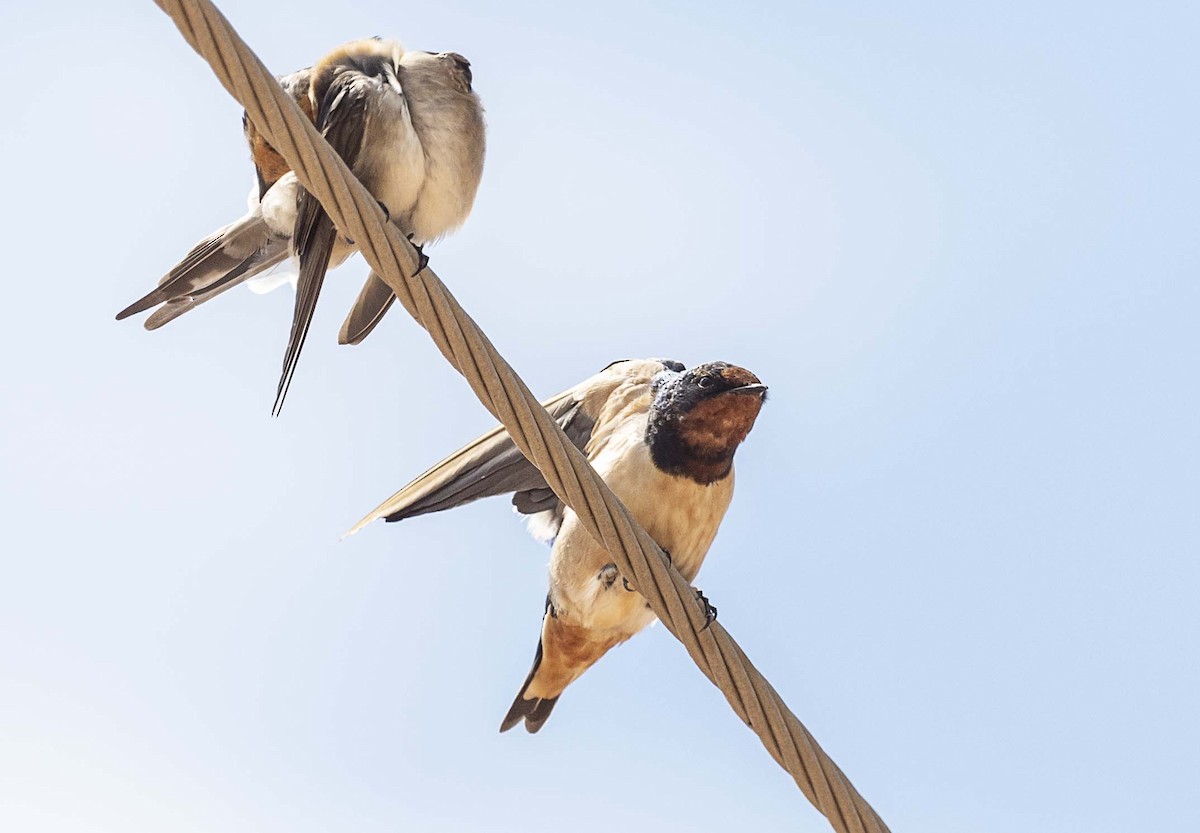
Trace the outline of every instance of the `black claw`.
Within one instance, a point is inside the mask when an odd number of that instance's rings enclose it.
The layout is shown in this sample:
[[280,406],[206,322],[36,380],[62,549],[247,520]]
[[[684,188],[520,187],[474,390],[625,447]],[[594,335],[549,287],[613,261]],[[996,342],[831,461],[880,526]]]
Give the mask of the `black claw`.
[[710,603],[700,589],[694,588],[696,596],[703,606],[706,621],[701,631],[706,630],[717,618],[717,608]]
[[377,200],[377,203],[383,212],[387,221],[390,222],[390,212],[386,204],[379,200]]
[[412,243],[413,237],[411,233],[406,236],[418,254],[418,263],[416,271],[412,277],[416,277],[429,263],[429,257],[423,252],[423,245]]
[[622,577],[623,585],[625,590],[628,591],[633,592],[633,588],[630,584],[627,578]]
[[673,565],[673,561],[672,556],[669,550],[664,547],[660,547],[664,554],[668,563],[669,564]]

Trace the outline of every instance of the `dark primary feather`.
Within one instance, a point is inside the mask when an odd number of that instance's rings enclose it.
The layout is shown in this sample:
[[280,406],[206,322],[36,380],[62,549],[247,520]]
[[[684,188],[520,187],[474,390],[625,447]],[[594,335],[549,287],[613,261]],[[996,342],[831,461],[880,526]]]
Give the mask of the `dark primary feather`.
[[[278,415],[285,399],[310,326],[337,234],[337,230],[317,199],[302,188],[298,201],[294,243],[300,264],[293,320],[272,415]],[[349,167],[353,169],[361,148],[365,123],[368,88],[360,75],[350,72],[342,72],[336,75],[322,97],[315,124]]]

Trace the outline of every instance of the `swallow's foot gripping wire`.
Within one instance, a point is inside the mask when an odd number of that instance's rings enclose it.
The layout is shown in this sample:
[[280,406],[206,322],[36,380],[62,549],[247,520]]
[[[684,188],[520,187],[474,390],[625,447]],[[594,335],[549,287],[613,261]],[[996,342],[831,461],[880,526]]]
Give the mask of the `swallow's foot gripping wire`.
[[412,242],[414,234],[410,233],[407,238],[418,254],[418,263],[416,271],[412,277],[416,277],[429,263],[429,259],[423,250],[423,246]]
[[[597,578],[603,585],[606,590],[612,587],[619,573],[615,563],[610,562],[599,571]],[[628,589],[628,581],[625,582],[626,589]]]
[[[381,201],[377,199],[377,204],[384,213],[386,221],[390,222],[390,212],[386,205]],[[345,243],[351,246],[355,246],[356,244],[354,240],[342,234],[341,236]]]
[[709,602],[709,601],[699,588],[693,588],[697,598],[703,606],[706,621],[701,630],[706,630],[717,618],[717,608]]

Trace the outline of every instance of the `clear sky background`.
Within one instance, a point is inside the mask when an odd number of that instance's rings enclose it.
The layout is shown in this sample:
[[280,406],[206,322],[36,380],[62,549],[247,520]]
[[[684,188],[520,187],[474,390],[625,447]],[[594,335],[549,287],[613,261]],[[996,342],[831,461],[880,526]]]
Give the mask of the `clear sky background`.
[[[552,395],[620,357],[739,362],[771,385],[771,399],[738,459],[738,494],[699,580],[732,633],[893,830],[943,833],[1200,829],[1200,604],[1200,235],[1195,4],[996,3],[406,3],[242,2],[224,10],[273,71],[288,72],[352,37],[393,34],[414,48],[467,54],[489,114],[489,157],[475,211],[464,230],[430,251],[435,267],[536,392]],[[235,104],[150,0],[2,5],[0,42],[9,70],[1,132],[6,302],[0,311],[4,393],[0,400],[0,828],[17,831],[823,831],[829,828],[662,627],[649,629],[571,686],[541,735],[496,732],[535,651],[548,555],[499,499],[338,539],[362,513],[493,422],[421,330],[397,309],[362,347],[337,347],[336,332],[366,270],[357,258],[330,278],[283,417],[268,417],[290,320],[291,294],[234,291],[155,334],[113,318],[205,234],[240,214],[252,177]]]

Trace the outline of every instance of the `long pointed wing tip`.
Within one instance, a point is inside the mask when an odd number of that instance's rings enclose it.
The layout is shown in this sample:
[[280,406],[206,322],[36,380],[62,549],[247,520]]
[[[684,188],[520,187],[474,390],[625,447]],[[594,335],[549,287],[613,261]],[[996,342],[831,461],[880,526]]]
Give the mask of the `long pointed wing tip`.
[[351,320],[352,312],[343,323],[338,333],[337,342],[340,345],[352,344],[355,343],[351,331]]
[[338,333],[338,345],[357,345],[369,334],[370,328],[354,327],[352,320],[354,316],[354,311],[351,311]]
[[271,415],[274,419],[279,417],[290,386],[290,379],[285,376],[279,383],[277,390],[277,394],[271,409]]
[[339,540],[344,540],[356,534],[377,518],[377,517],[373,512],[359,521],[339,538]]
[[126,307],[116,314],[115,320],[121,321],[154,307],[157,303],[147,303],[147,298],[141,298]]

